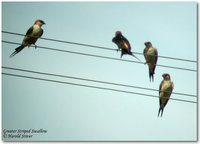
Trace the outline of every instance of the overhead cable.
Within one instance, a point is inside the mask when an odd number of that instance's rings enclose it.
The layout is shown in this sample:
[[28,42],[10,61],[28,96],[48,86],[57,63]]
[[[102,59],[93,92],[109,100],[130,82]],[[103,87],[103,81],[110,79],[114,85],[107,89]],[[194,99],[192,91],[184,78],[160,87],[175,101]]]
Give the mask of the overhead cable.
[[[112,48],[101,46],[93,45],[89,44],[85,44],[76,42],[72,42],[68,41],[55,39],[50,38],[46,38],[42,37],[40,39],[51,41],[62,43],[64,43],[76,45],[82,46],[95,48],[107,50],[111,51],[115,51],[117,50]],[[197,63],[197,61],[193,60],[186,59],[180,58],[171,57],[167,56],[163,56],[159,55],[158,57],[168,59],[183,61]],[[6,31],[2,31],[2,33],[10,34],[15,35],[22,36],[26,36],[23,34],[17,33]],[[132,53],[136,54],[143,55],[143,53],[135,52]]]
[[[65,50],[53,48],[41,46],[37,46],[37,48],[48,50],[62,52],[75,54],[87,56],[99,58],[101,58],[113,60],[128,62],[141,64],[145,64],[142,62],[141,62],[130,60],[116,58],[104,56],[91,54],[84,53],[71,51],[67,50]],[[194,72],[197,72],[197,70],[193,69],[184,68],[180,67],[170,66],[158,64],[156,64],[156,66],[168,68],[182,70]],[[21,45],[20,43],[17,43],[3,40],[1,41],[4,43],[12,44]]]
[[[37,74],[52,76],[64,78],[74,79],[79,80],[93,82],[112,85],[119,86],[121,86],[131,88],[141,89],[145,90],[156,91],[158,92],[160,90],[148,88],[137,86],[124,84],[109,82],[97,80],[90,79],[77,77],[65,75],[62,75],[50,73],[42,72],[31,70],[23,69],[19,68],[15,68],[11,67],[2,66],[3,69],[5,69],[17,71],[32,73]],[[196,95],[189,94],[183,93],[174,92],[171,94],[181,95],[191,97],[196,97]]]
[[[29,76],[15,74],[7,73],[3,72],[2,74],[4,75],[17,77],[22,78],[37,80],[51,82],[63,84],[65,84],[77,86],[92,88],[97,89],[106,90],[118,92],[125,93],[129,94],[140,95],[148,97],[160,98],[158,96],[154,95],[147,94],[134,92],[130,91],[128,91],[116,89],[109,88],[96,86],[90,85],[81,84],[69,82],[63,81],[54,80],[41,78]],[[198,102],[193,101],[185,100],[174,98],[169,98],[169,99],[177,101],[179,101],[183,102],[196,104]]]

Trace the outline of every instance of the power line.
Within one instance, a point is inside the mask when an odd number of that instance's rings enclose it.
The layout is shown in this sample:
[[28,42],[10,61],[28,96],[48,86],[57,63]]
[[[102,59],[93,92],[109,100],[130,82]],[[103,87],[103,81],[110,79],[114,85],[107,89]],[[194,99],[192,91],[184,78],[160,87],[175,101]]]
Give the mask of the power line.
[[[60,40],[48,38],[45,38],[41,37],[40,39],[51,41],[57,42],[70,44],[83,46],[95,48],[107,50],[112,51],[116,51],[116,49],[111,48],[102,46],[98,46],[89,44],[85,44],[76,42],[72,42],[68,41]],[[197,61],[185,59],[180,58],[176,58],[167,56],[160,56],[160,55],[157,57],[168,59],[183,61],[197,63]],[[10,34],[15,35],[21,36],[25,36],[24,34],[14,33],[15,32],[2,31],[2,33]],[[143,53],[135,52],[132,53],[136,54],[143,55]]]
[[[77,77],[69,76],[65,75],[61,75],[50,73],[41,72],[37,71],[22,69],[18,68],[8,67],[2,66],[3,69],[7,69],[12,70],[26,72],[31,73],[44,75],[53,76],[64,78],[68,78],[73,79],[85,81],[94,82],[98,83],[107,84],[118,86],[128,87],[130,88],[134,88],[146,90],[149,90],[158,92],[160,90],[148,88],[136,86],[123,84],[115,83],[111,82],[107,82],[98,80],[89,79]],[[182,95],[190,97],[196,97],[196,95],[182,93],[174,92],[171,94]]]
[[[52,82],[56,83],[65,84],[77,86],[92,88],[97,89],[106,90],[118,92],[130,94],[140,95],[144,96],[153,97],[160,98],[158,97],[159,96],[146,94],[134,92],[121,90],[109,88],[101,87],[96,86],[88,85],[81,84],[68,82],[53,80],[41,78],[29,76],[20,75],[8,73],[1,73],[4,75],[17,77],[31,79],[43,81]],[[173,98],[168,98],[172,100],[185,102],[190,103],[196,103],[198,102],[192,101],[179,99]]]
[[[76,54],[81,55],[88,56],[92,57],[101,58],[112,60],[114,60],[128,62],[141,64],[145,64],[142,62],[135,61],[131,60],[128,60],[116,58],[104,56],[99,55],[89,54],[79,52],[75,52],[67,50],[64,50],[52,48],[41,46],[37,46],[37,48],[48,50],[56,51],[61,52]],[[197,72],[197,70],[185,68],[179,67],[170,66],[164,65],[156,64],[156,66],[164,67],[174,69],[183,70],[188,71]],[[12,44],[21,45],[20,43],[11,42],[2,40],[3,44],[4,43]]]

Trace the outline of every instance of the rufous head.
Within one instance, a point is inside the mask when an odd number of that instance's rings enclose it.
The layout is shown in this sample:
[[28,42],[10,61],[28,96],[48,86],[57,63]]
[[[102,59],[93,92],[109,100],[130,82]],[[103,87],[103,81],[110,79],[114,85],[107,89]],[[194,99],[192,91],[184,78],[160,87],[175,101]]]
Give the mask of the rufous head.
[[115,34],[115,36],[119,36],[122,35],[121,31],[116,31]]
[[148,41],[144,43],[146,47],[151,47],[152,45],[150,41]]
[[164,73],[162,76],[164,80],[170,80],[170,75],[168,73]]
[[43,20],[39,19],[37,19],[34,24],[36,24],[41,26],[45,24],[46,24]]

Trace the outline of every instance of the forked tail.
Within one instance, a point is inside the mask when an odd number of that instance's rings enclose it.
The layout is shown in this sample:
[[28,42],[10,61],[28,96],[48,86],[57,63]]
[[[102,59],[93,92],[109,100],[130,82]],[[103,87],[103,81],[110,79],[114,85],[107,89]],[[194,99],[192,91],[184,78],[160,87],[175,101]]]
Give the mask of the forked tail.
[[151,81],[154,82],[154,74],[155,73],[151,72],[151,70],[149,70],[149,73],[150,83]]
[[160,107],[158,113],[158,118],[161,111],[161,116],[162,118],[163,111],[164,109]]
[[138,58],[131,52],[131,55],[136,58],[140,63],[142,61]]
[[14,56],[22,50],[25,46],[21,45],[22,46],[17,47],[14,52],[10,55],[10,58]]

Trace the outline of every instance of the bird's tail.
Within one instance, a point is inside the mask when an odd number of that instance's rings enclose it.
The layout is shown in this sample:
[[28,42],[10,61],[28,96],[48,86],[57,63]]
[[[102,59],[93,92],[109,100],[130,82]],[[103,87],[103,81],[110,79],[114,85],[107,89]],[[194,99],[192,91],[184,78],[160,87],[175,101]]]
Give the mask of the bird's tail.
[[161,111],[161,118],[164,110],[162,107],[160,107],[158,113],[158,118]]
[[14,52],[10,55],[10,58],[14,56],[22,50],[25,46],[21,45],[22,46],[17,47]]
[[131,55],[136,58],[140,63],[141,61],[141,60],[135,56],[131,51],[130,54]]
[[154,82],[154,72],[152,72],[149,68],[149,73],[150,83],[151,81]]

